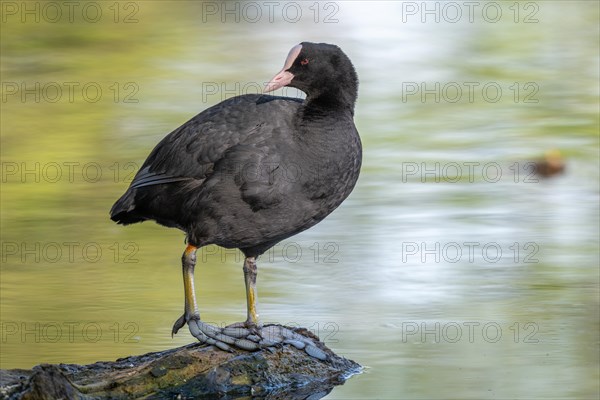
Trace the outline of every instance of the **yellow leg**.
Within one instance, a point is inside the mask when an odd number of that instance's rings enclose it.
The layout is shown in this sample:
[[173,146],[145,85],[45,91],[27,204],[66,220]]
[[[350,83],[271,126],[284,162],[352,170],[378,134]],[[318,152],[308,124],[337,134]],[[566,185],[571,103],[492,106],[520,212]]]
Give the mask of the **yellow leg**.
[[247,308],[247,314],[246,327],[259,327],[259,317],[256,310],[257,298],[256,280],[257,274],[257,269],[255,257],[247,257],[244,262],[243,270],[246,288]]
[[196,253],[197,247],[190,245],[188,245],[182,256],[182,267],[184,287],[184,294],[185,302],[184,313],[175,323],[172,329],[172,335],[176,334],[180,328],[184,326],[190,319],[200,319],[199,313],[195,297],[194,278],[194,271],[196,260]]
[[198,308],[195,296],[194,277],[194,271],[196,260],[196,246],[188,245],[183,255],[182,260],[184,288],[185,302],[185,313],[188,317],[195,316],[199,316]]

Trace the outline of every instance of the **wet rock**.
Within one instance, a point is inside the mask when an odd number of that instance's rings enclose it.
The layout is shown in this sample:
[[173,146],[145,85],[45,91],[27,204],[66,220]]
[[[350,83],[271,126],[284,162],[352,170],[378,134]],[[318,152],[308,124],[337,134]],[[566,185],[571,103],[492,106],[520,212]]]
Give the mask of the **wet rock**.
[[[295,331],[290,344],[284,344],[251,352],[237,349],[227,353],[212,346],[194,344],[166,351],[122,358],[112,362],[99,362],[88,365],[60,364],[56,365],[44,364],[35,367],[31,370],[0,370],[0,399],[124,399],[144,397],[150,399],[234,398],[251,396],[255,398],[276,399],[318,399],[329,393],[334,386],[341,384],[351,375],[359,372],[361,367],[355,362],[336,355],[313,335],[302,329],[286,328]],[[301,338],[313,343],[312,356],[298,346]]]

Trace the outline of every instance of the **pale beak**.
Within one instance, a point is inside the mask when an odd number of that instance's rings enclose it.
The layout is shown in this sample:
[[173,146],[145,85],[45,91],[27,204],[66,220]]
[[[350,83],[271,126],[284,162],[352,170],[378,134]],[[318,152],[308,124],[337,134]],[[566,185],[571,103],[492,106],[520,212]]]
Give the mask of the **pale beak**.
[[291,82],[294,77],[294,75],[288,71],[282,70],[274,77],[271,80],[265,87],[263,93],[267,93],[278,89],[282,87],[286,86],[291,83]]
[[291,72],[287,71],[292,65],[300,53],[302,46],[300,44],[293,47],[290,51],[287,57],[282,70],[276,75],[271,80],[265,87],[263,93],[271,92],[272,91],[288,85],[290,84],[294,77],[294,76]]

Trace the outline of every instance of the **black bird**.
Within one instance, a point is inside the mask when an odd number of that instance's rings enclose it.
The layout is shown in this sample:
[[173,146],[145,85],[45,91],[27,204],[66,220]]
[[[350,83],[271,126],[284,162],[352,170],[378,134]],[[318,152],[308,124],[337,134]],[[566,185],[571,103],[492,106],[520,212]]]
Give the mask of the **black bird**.
[[[362,154],[360,138],[353,121],[354,109],[358,88],[357,74],[350,60],[339,47],[329,44],[303,42],[290,50],[283,68],[267,85],[264,92],[269,92],[285,86],[294,87],[306,93],[306,100],[260,94],[248,94],[226,100],[202,112],[169,134],[154,148],[125,193],[110,210],[111,220],[125,225],[152,219],[163,226],[179,228],[187,234],[187,246],[182,257],[185,298],[184,314],[174,323],[173,334],[187,323],[192,334],[201,341],[228,348],[227,344],[250,349],[258,348],[243,337],[247,334],[260,337],[260,326],[256,309],[256,258],[278,243],[317,224],[341,204],[352,191],[359,176]],[[197,249],[210,244],[239,249],[246,255],[243,268],[247,298],[247,319],[245,323],[234,325],[246,333],[234,335],[231,329],[222,330],[201,322],[195,298],[193,278]]]

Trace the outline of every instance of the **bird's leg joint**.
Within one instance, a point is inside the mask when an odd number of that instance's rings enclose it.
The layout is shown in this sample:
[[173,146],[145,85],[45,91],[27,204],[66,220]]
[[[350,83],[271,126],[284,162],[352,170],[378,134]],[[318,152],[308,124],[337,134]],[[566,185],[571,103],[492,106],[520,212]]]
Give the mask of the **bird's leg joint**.
[[244,262],[243,269],[244,274],[249,274],[255,276],[257,275],[257,268],[256,261],[255,257],[247,257]]

